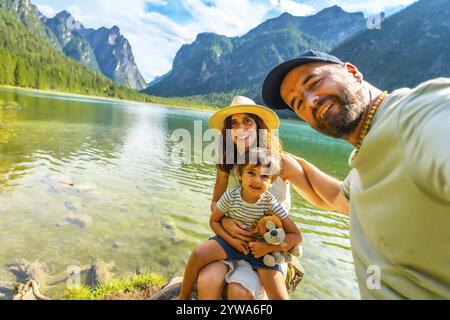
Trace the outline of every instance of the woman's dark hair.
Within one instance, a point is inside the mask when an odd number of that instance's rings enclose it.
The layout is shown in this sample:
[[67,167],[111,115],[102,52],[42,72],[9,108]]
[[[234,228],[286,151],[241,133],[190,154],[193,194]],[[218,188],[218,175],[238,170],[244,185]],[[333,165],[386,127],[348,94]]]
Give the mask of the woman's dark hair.
[[[257,128],[257,137],[255,142],[253,146],[250,146],[250,148],[265,148],[273,152],[281,154],[281,144],[278,138],[274,135],[273,131],[269,130],[265,124],[260,117],[254,114],[249,113],[248,116],[255,121]],[[219,156],[221,163],[218,164],[218,168],[226,173],[230,173],[233,168],[238,162],[238,156],[239,158],[237,147],[234,142],[228,142],[229,145],[233,145],[233,163],[227,163],[227,139],[232,138],[227,135],[227,130],[232,129],[232,116],[229,116],[225,121],[224,128],[222,132],[222,147],[220,151]],[[260,134],[266,135],[260,138]]]

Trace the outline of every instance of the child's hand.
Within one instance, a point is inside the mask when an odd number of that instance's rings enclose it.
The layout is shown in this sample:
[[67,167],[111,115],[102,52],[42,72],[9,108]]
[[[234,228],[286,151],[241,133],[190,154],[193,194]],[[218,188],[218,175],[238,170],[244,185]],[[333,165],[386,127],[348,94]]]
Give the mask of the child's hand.
[[238,239],[233,239],[233,240],[230,244],[231,246],[240,252],[246,255],[248,255],[249,254],[249,250],[248,243],[242,240]]
[[255,258],[259,258],[263,257],[271,252],[270,247],[268,244],[262,241],[257,241],[259,242],[253,242],[249,243],[249,246],[252,253],[255,257]]
[[237,220],[231,218],[225,217],[221,220],[221,222],[223,227],[231,237],[239,239],[248,242],[253,241],[252,236],[256,235],[256,228],[252,229],[248,229],[248,227],[243,223]]

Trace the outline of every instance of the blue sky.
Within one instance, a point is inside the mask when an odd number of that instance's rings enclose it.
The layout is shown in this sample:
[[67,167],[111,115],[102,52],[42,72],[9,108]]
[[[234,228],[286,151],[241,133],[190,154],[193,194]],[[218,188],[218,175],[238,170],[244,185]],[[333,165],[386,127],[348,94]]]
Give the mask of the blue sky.
[[130,41],[137,64],[141,72],[147,81],[165,73],[171,69],[172,62],[179,48],[184,44],[193,42],[197,34],[201,32],[213,32],[229,36],[237,36],[242,35],[266,20],[287,12],[297,16],[302,16],[314,14],[324,8],[337,5],[349,12],[362,11],[366,16],[384,11],[388,14],[393,14],[416,0],[374,0],[365,2],[354,0],[202,0],[93,0],[86,1],[76,0],[30,0],[46,15],[50,17],[63,10],[69,11],[86,27],[94,28],[118,26],[123,34]]

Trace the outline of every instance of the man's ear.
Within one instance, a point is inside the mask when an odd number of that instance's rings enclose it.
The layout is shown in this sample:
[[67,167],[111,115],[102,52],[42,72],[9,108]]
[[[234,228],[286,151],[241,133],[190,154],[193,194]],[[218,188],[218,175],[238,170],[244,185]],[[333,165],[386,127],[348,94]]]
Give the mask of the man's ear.
[[359,71],[357,67],[352,64],[347,62],[347,63],[344,64],[344,66],[349,73],[360,83],[362,83],[363,79],[363,74]]

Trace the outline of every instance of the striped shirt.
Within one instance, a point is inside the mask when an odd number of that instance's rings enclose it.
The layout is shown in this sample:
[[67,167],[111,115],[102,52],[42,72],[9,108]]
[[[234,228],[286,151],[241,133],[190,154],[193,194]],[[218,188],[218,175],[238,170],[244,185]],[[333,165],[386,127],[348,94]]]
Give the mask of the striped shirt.
[[217,205],[218,210],[229,217],[240,221],[249,226],[261,219],[266,215],[271,214],[278,216],[282,220],[288,217],[288,213],[272,194],[269,192],[265,192],[257,202],[253,204],[248,203],[243,200],[241,196],[242,186],[240,185],[226,191],[219,201]]

